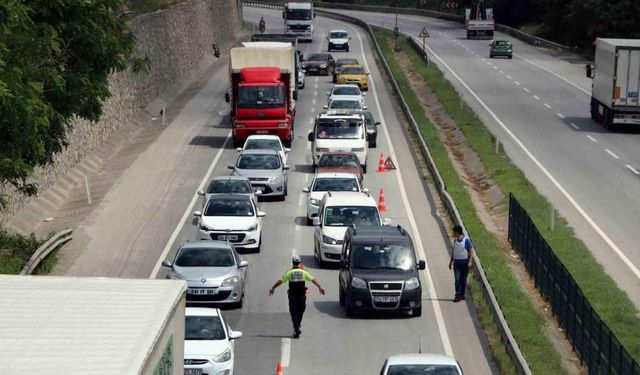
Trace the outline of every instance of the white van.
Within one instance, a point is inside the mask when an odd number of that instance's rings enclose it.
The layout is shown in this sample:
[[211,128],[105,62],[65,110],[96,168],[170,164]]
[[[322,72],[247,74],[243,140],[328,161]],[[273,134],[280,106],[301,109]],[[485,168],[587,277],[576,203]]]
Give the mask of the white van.
[[362,166],[364,174],[366,173],[368,144],[367,142],[365,124],[363,115],[354,113],[341,113],[330,112],[319,114],[315,122],[313,130],[308,136],[308,140],[312,143],[313,164],[315,167],[323,153],[330,152],[352,152],[356,154]]

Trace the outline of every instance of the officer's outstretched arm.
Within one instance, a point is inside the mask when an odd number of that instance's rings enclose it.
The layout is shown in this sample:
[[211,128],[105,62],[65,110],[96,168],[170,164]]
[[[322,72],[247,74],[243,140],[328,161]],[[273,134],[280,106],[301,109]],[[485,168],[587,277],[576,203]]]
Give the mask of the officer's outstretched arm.
[[283,282],[280,280],[278,280],[272,287],[272,288],[268,290],[269,297],[270,295],[271,297],[274,293],[275,289],[281,285],[282,285]]

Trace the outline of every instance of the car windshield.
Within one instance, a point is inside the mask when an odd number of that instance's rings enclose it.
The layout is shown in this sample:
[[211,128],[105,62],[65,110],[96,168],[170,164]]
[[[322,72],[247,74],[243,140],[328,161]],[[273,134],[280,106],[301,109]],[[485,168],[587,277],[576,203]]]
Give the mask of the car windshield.
[[312,19],[311,14],[311,10],[309,9],[287,9],[286,14],[286,19],[289,20],[310,20]]
[[312,54],[306,59],[309,61],[327,61],[328,59],[328,55],[324,54]]
[[333,31],[335,32],[330,32],[330,38],[336,38],[343,39],[347,38],[347,34],[346,32],[338,31]]
[[361,131],[362,125],[361,121],[353,120],[341,120],[339,121],[328,121],[330,122],[319,121],[317,125],[317,139],[357,139],[361,137]]
[[328,155],[324,154],[320,159],[318,163],[319,167],[333,168],[338,167],[358,167],[359,161],[356,155]]
[[280,168],[280,163],[279,156],[274,154],[242,154],[239,158],[237,163],[237,167],[241,169],[266,170],[275,170]]
[[361,102],[358,100],[349,100],[333,99],[329,105],[329,109],[352,109],[357,110],[361,109]]
[[214,200],[210,200],[205,210],[204,216],[254,216],[253,206],[249,200],[223,199],[216,199]]
[[380,220],[377,208],[369,206],[328,206],[325,211],[325,220],[324,224],[327,226],[336,227],[349,226],[353,224],[360,226],[365,226],[380,225]]
[[245,143],[244,149],[270,149],[278,151],[281,151],[282,149],[281,145],[278,139],[270,139],[254,138],[252,139],[247,139]]
[[373,269],[395,269],[407,271],[415,267],[415,263],[412,250],[409,246],[397,244],[354,244],[351,255],[354,268]]
[[393,365],[389,366],[387,374],[390,375],[459,375],[458,369],[454,366],[446,365],[430,365]]
[[219,317],[215,316],[186,316],[185,325],[185,340],[226,340],[226,334],[221,321]]
[[511,46],[511,43],[507,41],[496,41],[495,44],[495,46],[500,47],[507,47]]
[[340,71],[341,74],[364,74],[365,72],[363,68],[361,67],[353,67],[343,66]]
[[238,88],[238,107],[243,108],[271,108],[284,106],[285,100],[285,90],[284,86],[242,86]]
[[351,65],[359,65],[359,63],[357,59],[338,59],[336,62],[336,66]]
[[223,180],[212,180],[209,184],[206,191],[207,194],[216,194],[231,193],[248,194],[253,192],[252,188],[249,182],[245,180],[227,179]]
[[186,248],[181,250],[175,262],[175,265],[181,267],[231,267],[235,264],[233,255],[231,249],[200,248]]
[[361,95],[361,93],[358,87],[356,86],[338,86],[340,87],[335,87],[332,92],[332,95]]
[[312,191],[358,191],[358,184],[356,178],[322,178],[320,177],[315,179]]

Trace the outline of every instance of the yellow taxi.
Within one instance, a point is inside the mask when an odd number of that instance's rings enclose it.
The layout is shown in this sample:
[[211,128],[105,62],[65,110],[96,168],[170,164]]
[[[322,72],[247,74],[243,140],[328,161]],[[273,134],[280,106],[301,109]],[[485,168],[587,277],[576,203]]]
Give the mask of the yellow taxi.
[[336,84],[357,84],[361,90],[368,91],[368,79],[369,73],[360,65],[343,65],[337,73],[336,78]]

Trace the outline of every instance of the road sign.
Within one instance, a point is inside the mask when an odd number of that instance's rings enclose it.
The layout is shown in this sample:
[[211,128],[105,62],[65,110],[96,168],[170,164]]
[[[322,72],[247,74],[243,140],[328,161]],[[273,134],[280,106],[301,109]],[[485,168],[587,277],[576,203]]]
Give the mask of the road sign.
[[397,169],[390,156],[389,156],[384,163],[385,168],[387,171],[390,170],[395,170]]
[[428,32],[426,26],[423,26],[422,30],[421,30],[419,35],[418,36],[418,37],[425,38],[430,37]]
[[441,5],[442,8],[447,8],[451,9],[452,8],[458,8],[459,6],[460,5],[456,2],[442,2]]

